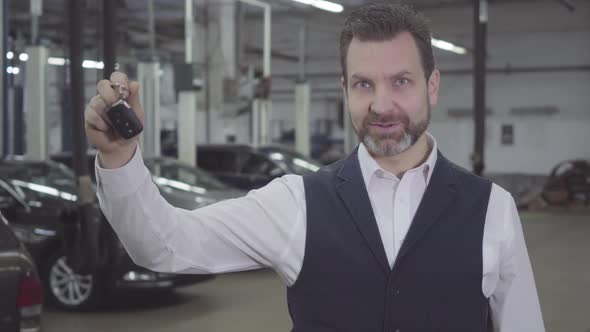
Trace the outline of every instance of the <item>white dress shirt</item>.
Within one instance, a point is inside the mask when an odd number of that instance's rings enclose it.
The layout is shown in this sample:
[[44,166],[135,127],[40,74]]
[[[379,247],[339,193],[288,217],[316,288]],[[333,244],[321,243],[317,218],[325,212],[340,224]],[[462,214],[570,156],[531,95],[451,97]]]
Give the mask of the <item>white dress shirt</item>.
[[[112,170],[101,168],[98,161],[96,165],[98,198],[103,211],[131,257],[137,264],[156,271],[194,274],[231,272],[267,267],[273,268],[288,286],[294,284],[303,265],[306,234],[306,205],[303,178],[297,175],[287,175],[273,181],[263,188],[249,192],[245,197],[224,201],[191,211],[175,208],[165,201],[152,181],[138,148],[130,162],[121,168]],[[491,193],[485,223],[483,241],[483,269],[482,294],[490,300],[491,315],[496,331],[509,332],[545,332],[534,279],[518,213],[512,196],[494,183]],[[432,136],[428,135],[432,150],[425,163],[403,174],[401,179],[383,170],[361,144],[358,151],[359,162],[389,263],[391,267],[407,233],[431,176],[437,159],[437,144]]]

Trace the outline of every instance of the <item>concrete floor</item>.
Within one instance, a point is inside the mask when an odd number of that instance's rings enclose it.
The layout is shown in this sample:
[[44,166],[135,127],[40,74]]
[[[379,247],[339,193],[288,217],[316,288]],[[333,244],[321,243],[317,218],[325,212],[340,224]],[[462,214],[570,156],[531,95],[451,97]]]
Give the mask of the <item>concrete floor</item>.
[[[99,312],[74,314],[61,312],[47,307],[43,318],[44,332],[143,331],[158,332],[162,331],[188,332],[205,331],[209,332],[250,331],[289,331],[290,324],[285,301],[285,290],[281,282],[270,270],[222,275],[211,281],[178,290],[166,296],[142,296],[115,300],[116,304]],[[590,332],[590,215],[567,216],[556,214],[522,213],[525,232],[532,260],[548,332]]]

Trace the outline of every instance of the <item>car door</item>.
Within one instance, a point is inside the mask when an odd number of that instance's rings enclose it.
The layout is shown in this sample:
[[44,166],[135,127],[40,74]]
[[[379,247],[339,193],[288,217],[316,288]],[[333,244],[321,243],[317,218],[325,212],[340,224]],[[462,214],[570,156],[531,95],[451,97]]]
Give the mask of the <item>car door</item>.
[[248,184],[239,173],[239,154],[237,150],[229,149],[213,149],[205,149],[197,150],[198,156],[197,160],[199,169],[201,168],[207,171],[223,182],[233,187],[244,189],[248,189]]

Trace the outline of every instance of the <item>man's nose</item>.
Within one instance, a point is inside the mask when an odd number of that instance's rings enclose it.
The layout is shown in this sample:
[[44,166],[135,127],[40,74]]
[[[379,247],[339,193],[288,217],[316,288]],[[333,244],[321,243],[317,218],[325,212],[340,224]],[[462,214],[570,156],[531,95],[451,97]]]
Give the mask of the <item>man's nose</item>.
[[381,88],[375,90],[373,101],[371,105],[371,111],[372,111],[378,114],[385,114],[389,113],[394,112],[396,103],[393,94],[385,88]]

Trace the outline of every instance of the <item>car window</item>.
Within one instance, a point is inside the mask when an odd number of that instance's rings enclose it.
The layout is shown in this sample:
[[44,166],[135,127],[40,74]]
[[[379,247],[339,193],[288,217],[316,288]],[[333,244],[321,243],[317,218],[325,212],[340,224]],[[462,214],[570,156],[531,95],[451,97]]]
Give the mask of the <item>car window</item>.
[[283,150],[268,150],[264,152],[269,156],[269,158],[277,163],[282,167],[287,169],[291,172],[295,174],[302,175],[309,173],[315,172],[323,166],[318,162],[313,160],[305,157],[296,152]]
[[66,167],[60,164],[54,163],[40,163],[38,164],[23,164],[19,170],[10,176],[10,181],[14,186],[17,191],[25,196],[27,200],[36,199],[43,197],[58,197],[65,200],[76,201],[76,189],[75,178],[72,172]]
[[231,151],[202,151],[197,148],[197,152],[198,156],[197,158],[198,166],[203,169],[213,172],[219,172],[232,173],[237,171],[236,167],[237,155]]
[[171,184],[169,181],[162,181],[162,179],[171,180],[175,182],[181,183],[181,186],[186,185],[201,188],[208,190],[216,190],[227,189],[228,187],[212,175],[207,172],[201,170],[178,162],[169,161],[163,162],[151,160],[147,160],[146,164],[152,175],[161,179],[156,181],[156,182],[161,185]]
[[241,173],[251,175],[262,175],[273,176],[280,175],[282,172],[279,166],[262,156],[255,154],[249,154],[249,155],[242,168]]

